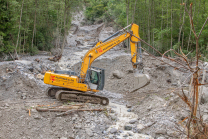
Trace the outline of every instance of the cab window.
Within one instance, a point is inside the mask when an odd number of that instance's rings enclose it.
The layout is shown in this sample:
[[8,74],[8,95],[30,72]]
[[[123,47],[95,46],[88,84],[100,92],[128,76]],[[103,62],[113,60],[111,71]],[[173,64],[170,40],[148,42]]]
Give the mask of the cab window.
[[94,84],[98,84],[98,77],[97,72],[93,71],[91,71],[90,80],[90,82]]

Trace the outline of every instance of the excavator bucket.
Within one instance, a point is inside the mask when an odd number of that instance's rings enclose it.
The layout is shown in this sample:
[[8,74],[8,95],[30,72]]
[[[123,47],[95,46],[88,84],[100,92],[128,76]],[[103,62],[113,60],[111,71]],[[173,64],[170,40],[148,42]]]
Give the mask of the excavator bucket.
[[134,74],[135,78],[134,82],[133,83],[133,87],[131,91],[130,92],[132,93],[138,90],[139,89],[144,87],[150,83],[150,79],[149,75],[145,74],[142,73],[137,70],[136,70]]

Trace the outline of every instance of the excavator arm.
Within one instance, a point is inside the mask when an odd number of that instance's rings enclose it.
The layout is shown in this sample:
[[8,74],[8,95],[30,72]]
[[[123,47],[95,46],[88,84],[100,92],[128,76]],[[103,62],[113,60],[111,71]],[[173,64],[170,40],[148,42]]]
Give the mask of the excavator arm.
[[[131,60],[133,68],[136,69],[137,67],[138,62],[137,61],[137,43],[141,40],[137,39],[140,38],[139,35],[139,26],[135,24],[131,24],[131,30],[130,32],[135,35],[136,37],[132,36],[129,32],[125,33],[111,40],[107,41],[107,40],[121,32],[122,30],[119,31],[107,39],[102,42],[101,41],[96,44],[95,47],[94,47],[87,52],[83,58],[82,62],[80,75],[81,79],[81,82],[84,82],[86,77],[87,72],[94,60],[111,49],[116,46],[120,43],[124,41],[128,38],[130,38],[131,56]],[[130,26],[130,25],[126,27],[126,28]]]

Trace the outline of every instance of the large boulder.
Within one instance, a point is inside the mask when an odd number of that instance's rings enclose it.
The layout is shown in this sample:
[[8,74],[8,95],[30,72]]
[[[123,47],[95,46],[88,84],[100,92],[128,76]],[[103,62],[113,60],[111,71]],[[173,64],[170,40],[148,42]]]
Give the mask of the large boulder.
[[112,75],[118,79],[120,79],[124,77],[124,73],[118,70],[114,70],[116,71],[113,71]]

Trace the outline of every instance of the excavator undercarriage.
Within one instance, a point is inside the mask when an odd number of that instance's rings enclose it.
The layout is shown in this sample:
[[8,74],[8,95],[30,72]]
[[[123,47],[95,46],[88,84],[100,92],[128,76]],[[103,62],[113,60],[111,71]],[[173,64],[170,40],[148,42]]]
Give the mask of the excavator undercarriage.
[[80,102],[84,103],[86,102],[94,104],[108,105],[109,103],[109,99],[105,97],[99,96],[92,93],[81,92],[65,88],[55,87],[51,87],[46,90],[46,95],[52,98],[55,98],[60,101],[67,101]]

